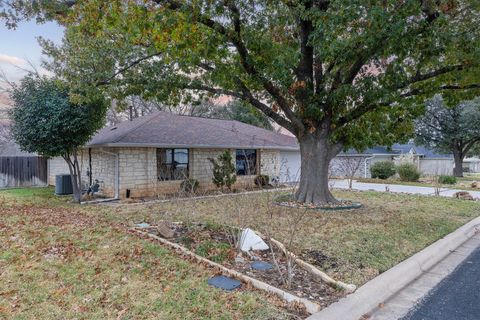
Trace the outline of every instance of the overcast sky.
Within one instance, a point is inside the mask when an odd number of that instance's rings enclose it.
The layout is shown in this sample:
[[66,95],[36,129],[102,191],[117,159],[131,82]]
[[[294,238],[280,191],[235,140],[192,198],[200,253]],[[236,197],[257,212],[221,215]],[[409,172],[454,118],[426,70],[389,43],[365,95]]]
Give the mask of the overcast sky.
[[20,23],[16,30],[10,30],[0,23],[0,70],[6,74],[7,78],[11,81],[16,81],[21,78],[25,73],[18,68],[29,68],[28,62],[32,62],[35,66],[40,67],[42,58],[42,54],[41,49],[37,41],[37,37],[41,36],[47,39],[53,40],[56,43],[60,43],[63,35],[63,29],[55,23],[49,23],[37,25],[34,21]]

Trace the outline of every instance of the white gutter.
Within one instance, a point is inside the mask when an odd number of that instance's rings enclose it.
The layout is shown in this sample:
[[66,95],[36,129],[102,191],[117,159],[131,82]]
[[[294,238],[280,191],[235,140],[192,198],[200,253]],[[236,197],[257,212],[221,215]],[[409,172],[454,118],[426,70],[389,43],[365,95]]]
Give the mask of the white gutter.
[[115,179],[114,177],[115,183],[115,187],[114,185],[115,193],[114,198],[115,200],[119,199],[119,188],[120,184],[119,169],[119,157],[118,153],[115,153],[103,150],[104,149],[99,149],[97,150],[106,154],[111,155],[115,157]]

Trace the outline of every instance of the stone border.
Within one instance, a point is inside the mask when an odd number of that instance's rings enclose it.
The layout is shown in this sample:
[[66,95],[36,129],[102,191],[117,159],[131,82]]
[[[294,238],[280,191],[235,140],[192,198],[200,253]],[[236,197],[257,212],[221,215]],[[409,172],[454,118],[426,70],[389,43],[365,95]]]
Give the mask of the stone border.
[[325,211],[332,211],[347,210],[358,209],[362,207],[362,203],[354,203],[350,205],[341,206],[335,207],[314,207],[316,208],[298,206],[285,204],[278,202],[273,201],[273,203],[278,206],[297,209],[317,210],[318,211],[322,210]]
[[222,265],[200,256],[180,245],[165,239],[146,232],[142,231],[137,228],[130,228],[129,230],[148,237],[179,251],[183,254],[194,258],[197,262],[204,263],[242,281],[250,284],[256,288],[274,294],[288,302],[295,302],[304,305],[308,313],[313,314],[321,310],[321,306],[316,303],[304,298],[302,298],[287,292],[279,288],[273,286],[254,278],[250,277],[239,272],[228,268]]
[[[287,207],[285,208],[304,209],[311,210],[316,211],[314,210],[321,211],[319,210],[328,211],[332,211],[347,210],[358,209],[362,207],[361,203],[354,202],[350,204],[341,206],[332,207],[324,206],[326,207],[319,206],[321,207],[307,207],[299,206],[278,201],[274,198],[273,203],[278,206]],[[280,195],[275,198],[282,196]]]
[[[293,189],[290,187],[281,187],[283,188],[264,189],[262,190],[248,191],[236,193],[226,193],[222,194],[201,196],[189,197],[166,199],[153,200],[141,202],[125,203],[117,202],[110,205],[117,206],[121,205],[124,206],[145,205],[154,204],[169,203],[169,202],[197,200],[211,199],[220,198],[231,196],[237,196],[254,194],[267,193],[287,191]],[[115,199],[118,200],[120,199]]]
[[480,233],[480,217],[477,217],[456,230],[400,263],[368,282],[361,287],[354,293],[349,295],[319,312],[309,317],[308,320],[330,320],[334,319],[351,320],[357,320],[377,308],[379,304],[383,303],[408,285],[417,278],[440,262],[452,252],[475,235]]

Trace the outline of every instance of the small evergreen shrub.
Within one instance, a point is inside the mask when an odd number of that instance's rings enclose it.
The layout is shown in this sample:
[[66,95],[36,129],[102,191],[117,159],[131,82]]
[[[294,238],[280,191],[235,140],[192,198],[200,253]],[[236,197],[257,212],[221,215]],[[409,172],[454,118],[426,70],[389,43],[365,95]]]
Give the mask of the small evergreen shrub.
[[257,175],[254,180],[255,185],[260,187],[264,187],[269,185],[269,181],[270,179],[268,175]]
[[371,177],[375,179],[375,178],[382,179],[387,179],[395,175],[396,171],[395,166],[392,162],[388,161],[382,161],[374,163],[370,168],[371,176]]
[[454,176],[441,175],[438,179],[439,183],[444,184],[448,184],[453,185],[457,183],[457,178]]
[[181,192],[188,193],[196,193],[196,192],[198,188],[199,184],[198,180],[190,178],[189,178],[182,181],[180,187]]
[[227,150],[223,153],[216,159],[209,158],[209,160],[213,166],[213,176],[212,181],[217,187],[222,189],[226,186],[230,191],[232,186],[236,181],[236,171],[232,156],[230,152]]
[[402,164],[397,167],[397,172],[399,175],[401,181],[413,182],[417,181],[420,177],[420,173],[415,165],[414,165],[410,163],[404,163],[406,164]]

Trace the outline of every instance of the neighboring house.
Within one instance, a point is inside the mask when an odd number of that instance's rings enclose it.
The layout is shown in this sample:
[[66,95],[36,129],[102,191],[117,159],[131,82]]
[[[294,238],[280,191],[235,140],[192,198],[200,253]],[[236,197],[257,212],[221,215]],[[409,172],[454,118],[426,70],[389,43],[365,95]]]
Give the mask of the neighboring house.
[[11,141],[0,141],[0,188],[11,187],[47,186],[47,161],[46,159],[35,154],[27,153],[21,151],[18,145]]
[[[226,150],[231,151],[237,170],[237,185],[252,185],[255,175],[265,174],[271,177],[285,177],[287,172],[296,171],[299,164],[295,162],[282,164],[282,159],[288,158],[289,154],[299,154],[296,138],[259,128],[236,121],[211,119],[178,115],[166,112],[155,113],[100,130],[82,151],[80,157],[82,178],[86,185],[98,180],[104,196],[121,198],[136,197],[149,197],[178,192],[182,181],[186,178],[198,179],[202,190],[213,188],[211,158],[215,159]],[[55,174],[69,173],[64,159],[56,158],[49,161],[49,184],[55,184]]]
[[463,164],[463,168],[464,172],[473,173],[479,173],[480,171],[480,159],[477,157],[468,157],[464,159]]
[[347,175],[344,170],[345,162],[351,161],[352,158],[361,159],[362,162],[354,177],[370,177],[370,166],[375,163],[381,161],[390,161],[396,164],[409,162],[415,165],[423,175],[451,175],[453,172],[454,164],[453,155],[436,153],[430,149],[421,146],[417,146],[412,143],[407,144],[395,144],[390,148],[381,146],[368,149],[361,153],[359,153],[354,150],[349,150],[340,154],[332,160],[331,171],[333,177],[342,177]]
[[360,153],[353,149],[347,150],[346,152],[342,152],[333,159],[332,159],[330,167],[330,175],[333,177],[345,177],[349,175],[350,170],[348,170],[352,165],[354,161],[353,166],[358,160],[359,162],[358,170],[355,173],[354,177],[362,177],[366,178],[370,177],[370,166],[376,162],[385,161],[394,161],[394,158],[400,154],[397,152],[393,151],[386,147],[378,146],[366,150]]

